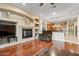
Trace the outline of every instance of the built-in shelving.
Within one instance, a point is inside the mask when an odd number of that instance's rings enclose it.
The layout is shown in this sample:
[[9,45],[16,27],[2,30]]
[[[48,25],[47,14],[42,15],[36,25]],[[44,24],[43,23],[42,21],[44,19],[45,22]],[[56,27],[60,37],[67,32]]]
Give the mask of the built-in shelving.
[[10,10],[4,9],[0,9],[0,19],[4,20],[5,21],[9,21],[16,22],[17,26],[24,28],[33,28],[34,32],[33,30],[34,34],[33,34],[36,38],[39,33],[40,24],[39,19],[40,18],[34,18],[34,19],[29,17],[29,16],[23,14]]
[[39,19],[37,18],[34,19],[35,31],[35,39],[38,35],[39,33],[39,25],[40,27],[39,23]]
[[[21,14],[20,13],[9,10],[5,9],[0,9],[0,18],[5,19],[9,19],[6,21],[10,20],[11,21],[21,22],[21,24],[23,20],[23,24],[25,24],[25,27],[27,25],[31,25],[32,27],[31,23],[32,25],[34,23],[32,18],[29,17],[25,15]],[[23,25],[20,24],[22,27]],[[12,19],[13,20],[11,20],[11,19]]]

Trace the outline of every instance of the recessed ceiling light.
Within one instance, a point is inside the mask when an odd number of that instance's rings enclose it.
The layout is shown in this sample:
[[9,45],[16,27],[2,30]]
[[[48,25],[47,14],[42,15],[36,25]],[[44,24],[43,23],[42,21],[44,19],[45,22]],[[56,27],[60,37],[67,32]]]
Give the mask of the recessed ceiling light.
[[26,4],[27,3],[23,3],[21,4],[25,6]]
[[56,15],[56,12],[52,12],[52,15]]

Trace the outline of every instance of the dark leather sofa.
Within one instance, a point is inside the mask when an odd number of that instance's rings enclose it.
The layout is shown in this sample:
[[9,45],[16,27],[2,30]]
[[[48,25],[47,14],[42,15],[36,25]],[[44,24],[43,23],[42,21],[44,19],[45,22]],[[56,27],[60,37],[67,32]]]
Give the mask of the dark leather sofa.
[[47,41],[51,41],[52,39],[52,32],[50,31],[43,31],[43,33],[39,34],[38,37],[39,40]]

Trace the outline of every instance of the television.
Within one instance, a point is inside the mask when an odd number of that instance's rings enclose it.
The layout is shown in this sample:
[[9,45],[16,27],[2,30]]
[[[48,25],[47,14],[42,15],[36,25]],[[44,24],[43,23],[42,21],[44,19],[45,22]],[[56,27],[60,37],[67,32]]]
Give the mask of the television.
[[5,36],[17,35],[16,34],[16,26],[12,25],[4,25],[0,24],[0,37]]
[[23,39],[26,38],[32,37],[32,29],[22,29],[22,37]]

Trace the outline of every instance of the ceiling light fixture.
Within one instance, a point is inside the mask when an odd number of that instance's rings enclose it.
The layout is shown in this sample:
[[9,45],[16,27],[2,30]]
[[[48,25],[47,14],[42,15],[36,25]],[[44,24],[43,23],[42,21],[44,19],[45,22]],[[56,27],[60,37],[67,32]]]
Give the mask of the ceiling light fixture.
[[56,12],[52,12],[52,15],[56,15]]
[[25,6],[26,4],[27,3],[23,3],[21,4]]

